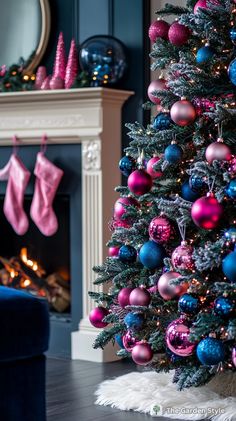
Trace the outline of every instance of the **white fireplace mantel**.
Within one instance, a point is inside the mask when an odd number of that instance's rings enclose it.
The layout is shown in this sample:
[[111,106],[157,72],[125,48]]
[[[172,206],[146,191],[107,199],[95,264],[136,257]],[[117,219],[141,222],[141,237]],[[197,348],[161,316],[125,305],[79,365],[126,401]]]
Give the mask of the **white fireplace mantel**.
[[120,184],[120,173],[117,167],[121,152],[121,110],[123,104],[134,92],[102,88],[83,88],[83,89],[48,91],[38,91],[7,93],[0,93],[0,146],[11,144],[13,135],[17,135],[21,143],[26,145],[39,144],[43,134],[48,135],[48,143],[61,144],[82,143],[82,191],[83,257],[82,279],[83,291],[83,317],[79,325],[78,330],[72,333],[72,358],[96,361],[111,361],[116,358],[113,347],[108,346],[103,350],[95,350],[91,347],[99,331],[91,326],[88,320],[88,314],[95,304],[88,298],[88,290],[100,290],[92,284],[95,278],[92,267],[102,263],[107,253],[105,245],[110,237],[108,225],[114,203],[117,198],[113,188]]

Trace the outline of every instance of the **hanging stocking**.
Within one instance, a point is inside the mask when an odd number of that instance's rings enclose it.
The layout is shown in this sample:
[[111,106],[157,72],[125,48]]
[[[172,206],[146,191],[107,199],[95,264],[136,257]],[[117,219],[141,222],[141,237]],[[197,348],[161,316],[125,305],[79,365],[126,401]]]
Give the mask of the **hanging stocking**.
[[11,156],[9,161],[6,165],[0,172],[0,180],[8,180],[8,181],[4,203],[4,213],[7,219],[12,226],[12,227],[18,235],[23,235],[27,232],[29,224],[27,216],[23,208],[24,194],[30,177],[30,173],[19,158],[14,152]]
[[55,195],[60,182],[63,175],[63,171],[57,167],[44,156],[44,152],[40,151],[37,155],[36,163],[34,171],[36,178],[34,194],[31,206],[30,214],[32,219],[42,233],[46,236],[50,236],[56,233],[58,226],[58,222],[52,206]]

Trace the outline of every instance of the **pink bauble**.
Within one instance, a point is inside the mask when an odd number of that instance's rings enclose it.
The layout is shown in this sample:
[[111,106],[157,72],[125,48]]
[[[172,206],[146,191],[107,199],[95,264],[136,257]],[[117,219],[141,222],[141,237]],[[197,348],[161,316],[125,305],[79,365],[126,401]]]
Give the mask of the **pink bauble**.
[[152,240],[160,244],[165,243],[169,241],[173,230],[169,220],[165,217],[158,216],[158,217],[153,218],[149,226],[149,235]]
[[235,346],[232,350],[232,361],[235,368],[236,368],[236,348]]
[[135,363],[139,365],[146,365],[152,360],[153,356],[153,352],[150,345],[147,343],[140,343],[136,345],[135,345],[132,350],[132,358]]
[[118,257],[120,247],[116,246],[111,246],[110,248],[109,246],[108,253],[109,257]]
[[51,80],[50,81],[50,89],[52,90],[63,89],[64,87],[64,81],[58,76],[53,76]]
[[150,294],[146,288],[138,287],[134,289],[133,290],[129,297],[130,305],[139,306],[147,306],[150,304],[151,298]]
[[193,203],[191,211],[191,215],[194,222],[198,227],[203,228],[207,230],[213,229],[217,227],[221,218],[223,214],[223,207],[217,200],[212,193],[208,193],[208,195],[198,199]]
[[128,352],[131,352],[133,348],[139,341],[137,339],[133,337],[132,333],[130,331],[126,331],[128,332],[124,335],[123,335],[122,339],[124,347]]
[[190,244],[189,246],[185,241],[183,241],[180,246],[177,247],[173,252],[171,258],[172,265],[173,265],[175,269],[180,270],[193,270],[195,266],[194,263],[192,255],[193,253],[193,248]]
[[152,294],[157,294],[158,292],[158,287],[159,286],[155,285],[149,288],[148,289],[149,293]]
[[140,170],[136,170],[131,173],[128,178],[128,186],[131,192],[139,196],[140,196],[147,193],[151,190],[152,186],[152,178],[145,170],[141,169]]
[[185,44],[188,40],[190,35],[190,31],[189,31],[188,27],[177,22],[174,22],[170,27],[168,32],[168,36],[169,40],[173,45],[177,46],[181,46]]
[[185,99],[181,99],[180,101],[175,102],[171,108],[170,113],[171,119],[178,125],[182,127],[193,123],[196,117],[196,112],[194,106],[189,101]]
[[129,298],[131,293],[133,290],[134,289],[130,287],[126,287],[121,289],[118,295],[118,301],[119,305],[123,308],[130,304]]
[[207,162],[211,164],[214,160],[225,161],[230,161],[232,157],[232,154],[230,148],[226,145],[224,144],[222,139],[218,139],[217,141],[210,144],[207,148],[205,154]]
[[197,13],[199,8],[206,9],[207,9],[207,7],[206,0],[198,0],[194,7],[194,14],[196,14]]
[[228,170],[231,174],[235,174],[236,172],[236,158],[234,155],[230,161]]
[[194,98],[192,102],[194,106],[197,116],[201,116],[203,112],[209,112],[212,110],[210,109],[215,109],[216,106],[214,101],[212,100],[214,99],[202,98]]
[[182,295],[187,291],[188,287],[188,283],[184,283],[177,285],[170,284],[170,281],[181,276],[179,273],[172,271],[168,271],[170,272],[166,272],[159,278],[158,285],[158,291],[162,298],[166,300],[170,300],[174,298],[180,297]]
[[139,207],[139,204],[137,200],[131,197],[121,197],[115,202],[114,209],[114,215],[115,219],[120,220],[121,220],[123,215],[127,212],[127,210],[126,206],[134,206]]
[[112,224],[112,230],[119,228],[130,228],[132,224],[131,225],[130,221],[126,220],[119,220],[113,219]]
[[157,20],[153,22],[149,28],[148,34],[150,39],[153,43],[155,42],[157,38],[168,39],[168,33],[170,25],[165,21],[163,20]]
[[160,157],[153,157],[148,161],[146,169],[147,173],[154,179],[161,177],[164,174],[159,170],[155,170],[153,169],[153,165],[160,161]]
[[154,91],[160,91],[165,90],[167,89],[166,84],[166,83],[165,79],[162,78],[151,82],[148,88],[148,96],[151,102],[152,102],[155,104],[160,104],[161,100],[155,96],[153,94]]
[[192,355],[195,347],[194,343],[190,342],[189,338],[190,334],[190,328],[187,322],[181,319],[177,319],[170,323],[167,328],[166,333],[166,343],[169,349],[175,354],[179,356],[186,357]]
[[94,327],[99,328],[103,328],[107,326],[109,324],[105,322],[103,322],[104,317],[108,315],[109,313],[108,309],[99,306],[95,308],[90,312],[89,317],[90,322]]

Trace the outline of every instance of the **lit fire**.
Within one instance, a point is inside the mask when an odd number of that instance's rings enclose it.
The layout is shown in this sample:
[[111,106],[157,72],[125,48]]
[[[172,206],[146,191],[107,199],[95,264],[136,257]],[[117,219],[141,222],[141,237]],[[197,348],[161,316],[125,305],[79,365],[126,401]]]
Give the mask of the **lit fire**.
[[32,270],[36,272],[38,269],[38,264],[37,262],[30,259],[28,259],[27,248],[25,247],[21,249],[20,255],[21,259],[28,267],[32,268]]

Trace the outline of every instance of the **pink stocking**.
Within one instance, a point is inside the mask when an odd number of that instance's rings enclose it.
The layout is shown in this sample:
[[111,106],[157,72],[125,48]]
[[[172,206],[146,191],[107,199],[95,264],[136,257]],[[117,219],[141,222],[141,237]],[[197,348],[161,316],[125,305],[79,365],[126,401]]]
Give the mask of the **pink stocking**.
[[30,173],[16,154],[12,154],[9,161],[6,165],[0,172],[0,180],[8,180],[5,198],[4,203],[4,213],[7,219],[12,226],[12,227],[18,235],[24,235],[28,229],[29,224],[27,216],[23,208],[24,194],[30,177]]
[[35,223],[39,229],[45,236],[49,236],[54,235],[58,228],[58,222],[52,206],[55,195],[60,182],[63,175],[63,171],[57,167],[45,157],[43,152],[39,152],[37,155],[36,163],[34,171],[36,178],[34,194],[31,206],[30,214],[32,219]]

